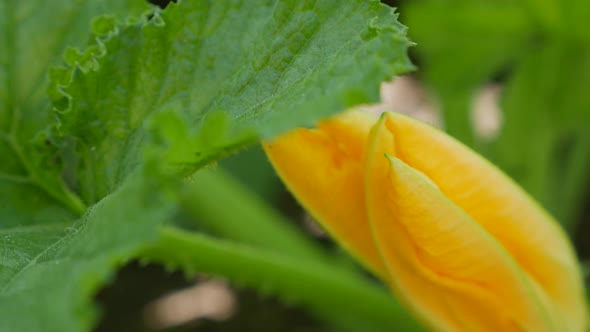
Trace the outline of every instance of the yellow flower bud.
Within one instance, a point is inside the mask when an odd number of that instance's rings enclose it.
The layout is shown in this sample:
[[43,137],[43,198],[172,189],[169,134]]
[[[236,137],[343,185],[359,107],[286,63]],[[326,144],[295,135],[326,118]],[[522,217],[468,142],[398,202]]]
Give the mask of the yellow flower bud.
[[403,303],[425,324],[437,331],[528,331],[583,332],[587,327],[587,314],[580,268],[566,236],[555,221],[523,191],[495,167],[451,137],[427,125],[395,113],[385,113],[379,118],[361,111],[352,111],[319,123],[317,129],[297,129],[263,145],[267,154],[279,175],[299,201],[343,247],[386,283]]

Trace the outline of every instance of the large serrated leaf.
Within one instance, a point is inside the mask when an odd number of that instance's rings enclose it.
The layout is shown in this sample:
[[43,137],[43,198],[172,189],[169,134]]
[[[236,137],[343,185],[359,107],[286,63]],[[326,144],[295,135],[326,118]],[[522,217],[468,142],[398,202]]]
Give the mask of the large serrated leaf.
[[[404,27],[397,23],[393,10],[375,1],[341,1],[336,5],[329,1],[233,1],[186,1],[176,5],[172,4],[163,12],[144,22],[116,27],[94,46],[94,58],[81,53],[78,65],[56,76],[53,92],[54,102],[60,113],[61,135],[75,138],[76,149],[80,155],[76,188],[88,203],[95,202],[117,186],[141,161],[140,146],[146,142],[145,119],[163,110],[176,110],[189,130],[204,130],[214,122],[206,120],[211,114],[224,113],[228,120],[228,127],[237,130],[251,129],[260,136],[271,136],[296,125],[310,124],[321,118],[355,105],[377,100],[380,82],[412,67],[405,56],[409,43],[404,36]],[[196,147],[188,160],[206,150],[208,158],[249,142],[230,141],[212,148],[206,144]],[[190,160],[196,170],[200,163]],[[70,63],[77,63],[73,56]]]
[[[0,54],[0,158],[7,162],[0,165],[0,237],[4,240],[0,250],[0,331],[88,331],[97,317],[90,300],[99,287],[105,284],[118,266],[157,242],[159,225],[172,219],[174,211],[182,207],[177,196],[165,188],[170,179],[153,170],[171,161],[187,166],[189,172],[261,137],[269,137],[300,124],[308,124],[357,104],[377,100],[380,81],[411,68],[405,53],[409,44],[393,10],[375,1],[352,0],[343,2],[321,1],[186,1],[141,17],[132,9],[135,19],[121,19],[125,9],[135,8],[130,2],[71,1],[57,1],[51,9],[40,2],[1,2],[0,9],[6,20],[0,21]],[[317,264],[316,256],[324,256],[302,242],[276,227],[272,231],[285,241],[284,249],[308,251],[310,264]],[[91,16],[109,14],[93,21],[87,49],[68,48],[64,56],[65,67],[46,69],[68,45],[81,46]],[[30,67],[24,60],[34,58],[36,45],[24,42],[45,33],[47,43],[38,54],[40,60]],[[60,123],[53,123],[48,108],[49,100],[43,96],[46,74],[51,77],[49,94]],[[292,281],[272,288],[275,293],[293,293]],[[372,317],[370,308],[353,317],[358,324]],[[163,264],[174,263],[174,246],[171,255],[162,259]],[[45,22],[52,16],[64,16],[68,20]],[[384,293],[381,298],[391,305],[398,305]],[[324,308],[326,315],[338,316],[334,309]],[[381,312],[382,323],[392,322]],[[282,247],[276,239],[271,246]],[[76,214],[84,214],[75,224]]]

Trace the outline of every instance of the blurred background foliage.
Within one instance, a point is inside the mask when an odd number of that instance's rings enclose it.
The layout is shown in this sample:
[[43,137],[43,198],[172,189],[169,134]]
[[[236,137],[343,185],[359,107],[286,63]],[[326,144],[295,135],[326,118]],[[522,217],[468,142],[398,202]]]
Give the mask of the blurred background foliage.
[[[409,27],[409,37],[418,45],[410,50],[413,61],[419,68],[414,76],[430,97],[439,111],[441,124],[447,132],[481,153],[511,176],[557,218],[573,239],[582,262],[587,266],[590,259],[590,22],[590,2],[583,0],[400,0],[384,2],[399,9],[401,23]],[[132,263],[120,272],[115,282],[96,297],[103,307],[104,316],[97,331],[154,331],[145,324],[144,311],[146,304],[173,290],[183,289],[194,283],[177,272],[169,272],[158,266]],[[338,331],[296,306],[285,304],[270,296],[260,296],[254,291],[231,287],[237,302],[234,313],[221,321],[206,319],[163,328],[168,331]],[[330,240],[315,228],[275,175],[260,147],[255,146],[224,159],[217,166],[239,181],[250,194],[258,197],[288,218],[297,228],[307,233],[324,249],[347,265],[353,265]],[[475,99],[480,92],[490,86],[496,87],[499,92],[497,101],[500,112],[500,127],[491,135],[480,134],[476,129]],[[154,1],[159,6],[166,6],[167,0]],[[216,229],[219,236],[228,236],[223,229]]]

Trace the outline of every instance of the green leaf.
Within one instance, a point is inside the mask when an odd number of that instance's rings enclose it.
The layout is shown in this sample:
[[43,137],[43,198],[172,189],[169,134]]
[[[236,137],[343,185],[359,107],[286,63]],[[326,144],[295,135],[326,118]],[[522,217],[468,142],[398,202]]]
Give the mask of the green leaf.
[[0,177],[0,230],[20,226],[50,224],[54,223],[61,224],[75,220],[77,216],[73,214],[67,209],[60,205],[56,204],[54,200],[36,186],[30,183],[27,177],[21,181],[16,178],[4,179]]
[[108,281],[115,269],[127,260],[135,256],[139,250],[148,244],[157,240],[156,226],[170,219],[175,208],[167,194],[168,190],[155,180],[153,175],[135,174],[117,191],[94,206],[77,223],[70,227],[62,225],[42,226],[25,226],[9,228],[0,231],[1,248],[0,256],[0,331],[42,331],[46,332],[89,331],[96,319],[96,312],[91,305],[91,299],[99,287]]
[[165,164],[174,171],[187,176],[191,175],[194,171],[213,161],[217,160],[238,148],[256,142],[256,133],[252,130],[237,130],[236,126],[232,124],[232,120],[223,112],[213,112],[207,116],[197,130],[189,130],[179,110],[175,108],[167,108],[161,112],[154,114],[148,122],[149,140],[152,144],[145,154]]
[[61,56],[66,47],[83,47],[87,40],[91,19],[99,14],[122,15],[138,14],[148,8],[147,2],[140,0],[114,1],[84,0],[69,1],[61,0],[48,2],[40,0],[31,0],[23,1],[8,0],[0,2],[0,12],[2,16],[0,20],[0,42],[1,47],[0,76],[0,108],[0,124],[5,125],[10,124],[9,115],[17,108],[31,108],[37,105],[41,100],[45,100],[46,79],[47,71],[51,63],[55,63]]
[[[55,218],[44,218],[45,209],[68,209],[76,213],[83,213],[83,205],[59,178],[60,163],[49,140],[38,132],[54,121],[50,111],[50,102],[45,93],[47,86],[47,70],[51,64],[57,62],[67,46],[81,47],[87,42],[90,20],[94,16],[108,12],[115,15],[138,13],[149,8],[143,0],[116,1],[82,0],[72,1],[60,0],[51,2],[36,0],[19,1],[7,0],[0,2],[0,203],[0,228],[7,224],[41,222]],[[26,201],[23,197],[27,197],[32,203],[30,208],[18,208],[20,204],[12,204],[19,200]],[[15,191],[18,195],[9,195]]]
[[[188,133],[213,132],[220,136],[220,125],[231,131],[254,133],[263,137],[269,137],[297,125],[310,124],[321,118],[358,104],[377,100],[380,82],[411,68],[405,52],[409,44],[404,35],[405,28],[398,23],[392,9],[374,1],[341,1],[336,5],[330,1],[232,1],[189,1],[169,5],[165,11],[156,14],[148,21],[118,26],[89,48],[89,52],[72,55],[69,69],[54,72],[52,95],[60,115],[62,136],[74,137],[75,148],[80,156],[75,187],[87,203],[95,202],[112,190],[141,162],[141,146],[147,141],[146,119],[163,110],[177,112]],[[255,141],[255,137],[240,137],[220,145],[215,141],[204,142],[185,155],[187,165],[192,165],[193,170],[231,150]],[[175,141],[170,144],[186,144],[181,150],[190,150],[186,143]]]
[[11,227],[7,229],[0,230],[0,238],[4,248],[0,254],[0,285],[6,285],[26,266],[40,253],[48,247],[59,240],[63,236],[64,230],[70,223],[58,223],[51,225],[37,225],[31,226]]
[[[65,254],[67,250],[79,251],[83,241],[69,248],[69,239],[83,224],[68,228],[84,208],[78,199],[70,193],[59,176],[59,163],[51,153],[50,143],[37,132],[52,121],[49,99],[44,95],[47,81],[47,70],[50,64],[58,59],[67,45],[81,46],[86,42],[90,17],[109,10],[121,13],[131,6],[127,1],[16,1],[0,1],[0,253],[0,331],[74,331],[73,326],[89,326],[90,320],[78,317],[88,308],[79,304],[87,302],[101,277],[93,276],[96,266],[83,270],[84,263],[79,255],[76,262],[69,264],[76,254]],[[136,1],[142,8],[146,8],[144,1]],[[33,319],[29,316],[31,312],[40,315]],[[100,269],[100,274],[108,273],[109,269]]]

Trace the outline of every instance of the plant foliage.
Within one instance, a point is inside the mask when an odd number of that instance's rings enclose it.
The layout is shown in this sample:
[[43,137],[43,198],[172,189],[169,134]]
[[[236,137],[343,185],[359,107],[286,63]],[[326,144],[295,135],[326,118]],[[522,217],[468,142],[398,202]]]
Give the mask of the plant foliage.
[[240,286],[253,288],[302,306],[342,330],[382,331],[396,325],[406,332],[419,328],[391,296],[362,274],[288,225],[269,207],[220,172],[211,172],[206,166],[237,150],[299,125],[306,125],[355,105],[378,100],[379,83],[412,68],[406,56],[408,40],[392,9],[375,1],[273,1],[267,0],[183,1],[161,10],[140,1],[67,1],[0,1],[0,256],[0,331],[89,331],[99,317],[93,302],[94,294],[110,280],[117,269],[129,260],[154,261],[170,268],[221,275]]

